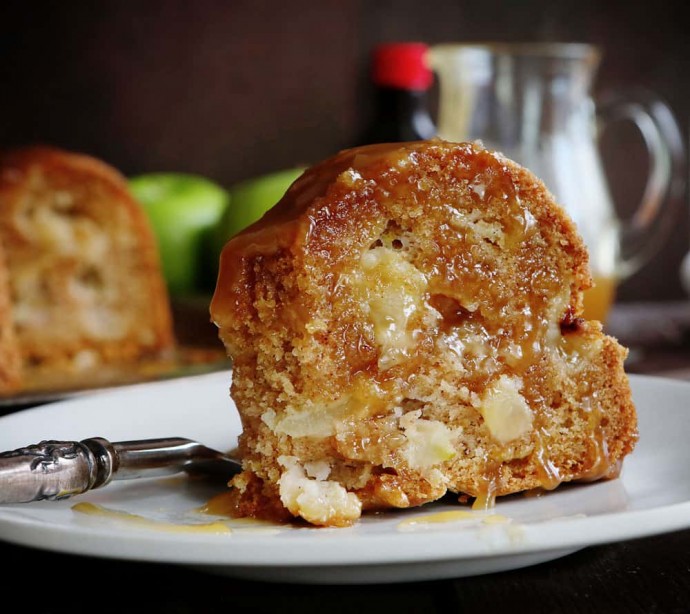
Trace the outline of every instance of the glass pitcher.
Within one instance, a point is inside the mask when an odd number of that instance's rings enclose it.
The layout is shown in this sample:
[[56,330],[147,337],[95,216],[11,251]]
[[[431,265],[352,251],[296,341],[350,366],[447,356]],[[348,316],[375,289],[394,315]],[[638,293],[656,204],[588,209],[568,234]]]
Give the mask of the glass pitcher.
[[[588,44],[449,44],[432,46],[428,59],[439,80],[438,136],[451,141],[481,140],[487,148],[497,150],[528,168],[540,178],[573,218],[588,248],[595,287],[585,294],[586,318],[604,320],[614,297],[617,283],[637,270],[657,249],[673,217],[666,209],[676,200],[666,197],[680,174],[672,170],[683,164],[683,141],[678,127],[669,109],[658,100],[619,100],[596,109],[590,90],[600,59],[600,50]],[[598,127],[613,119],[628,119],[637,125],[649,150],[650,172],[643,198],[633,217],[626,221],[620,220],[614,209],[597,144]]]

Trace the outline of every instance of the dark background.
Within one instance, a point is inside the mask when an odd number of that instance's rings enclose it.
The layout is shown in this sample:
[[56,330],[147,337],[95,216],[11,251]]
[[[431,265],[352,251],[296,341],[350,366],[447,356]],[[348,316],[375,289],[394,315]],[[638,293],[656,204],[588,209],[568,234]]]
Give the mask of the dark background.
[[[78,2],[24,2],[5,0],[0,5],[0,147],[39,142],[50,143],[98,156],[129,175],[150,171],[180,171],[204,174],[225,185],[264,172],[318,160],[354,143],[369,119],[371,94],[367,79],[369,51],[376,42],[418,40],[429,43],[479,41],[575,41],[597,43],[605,54],[595,85],[595,94],[638,86],[655,92],[668,102],[687,136],[690,104],[690,39],[682,0],[656,2],[525,0],[424,0],[314,0],[271,1],[170,0]],[[674,299],[684,296],[678,277],[678,266],[690,243],[686,193],[676,199],[680,214],[662,251],[619,290],[620,301]],[[643,190],[647,161],[640,139],[631,129],[622,127],[605,135],[602,148],[615,199],[624,216],[631,214]]]

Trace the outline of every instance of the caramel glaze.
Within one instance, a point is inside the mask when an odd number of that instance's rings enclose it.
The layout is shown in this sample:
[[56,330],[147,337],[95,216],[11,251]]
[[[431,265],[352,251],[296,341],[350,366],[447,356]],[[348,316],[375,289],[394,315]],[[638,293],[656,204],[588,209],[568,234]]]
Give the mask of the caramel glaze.
[[[231,239],[226,245],[221,254],[217,287],[210,306],[212,320],[222,329],[226,317],[238,303],[237,294],[246,290],[249,275],[248,266],[253,258],[260,256],[268,256],[282,250],[290,250],[297,254],[300,247],[309,241],[314,227],[322,216],[337,216],[338,212],[329,210],[317,212],[314,203],[323,196],[339,175],[351,168],[357,169],[357,163],[394,151],[400,147],[395,144],[384,144],[344,150],[336,157],[309,168],[291,185],[281,200],[260,219]],[[309,213],[307,209],[313,209],[315,213]]]
[[[502,372],[519,376],[525,381],[525,397],[535,416],[531,453],[538,467],[537,481],[544,489],[552,489],[562,481],[561,470],[551,462],[547,409],[551,400],[530,395],[545,377],[543,362],[548,349],[545,335],[554,315],[559,318],[562,336],[581,331],[582,291],[592,285],[586,266],[570,266],[570,262],[587,261],[584,245],[569,240],[575,234],[568,219],[543,200],[541,184],[525,177],[495,154],[471,144],[463,144],[473,161],[464,167],[461,159],[452,170],[457,195],[467,200],[467,184],[474,188],[474,204],[478,209],[486,200],[502,201],[500,223],[507,242],[483,253],[449,222],[438,225],[433,231],[434,243],[416,257],[414,264],[428,278],[427,302],[443,316],[437,329],[415,328],[417,351],[403,363],[381,372],[377,365],[378,351],[365,330],[343,329],[333,345],[351,371],[343,384],[350,386],[362,375],[377,385],[376,414],[382,413],[381,399],[392,401],[387,393],[400,395],[411,382],[433,350],[438,337],[463,324],[476,325],[502,364]],[[251,296],[255,262],[288,251],[298,267],[309,268],[308,256],[321,257],[329,263],[323,290],[335,300],[340,299],[339,276],[347,261],[360,256],[365,242],[385,232],[386,202],[410,202],[409,191],[417,160],[430,143],[377,145],[347,150],[305,172],[266,216],[229,241],[222,253],[217,288],[211,303],[211,319],[222,329],[249,316],[250,304],[242,297]],[[594,403],[590,409],[591,433],[589,458],[574,477],[593,479],[614,475],[619,460],[610,458],[600,413]],[[492,507],[495,496],[504,492],[502,461],[490,451],[486,456],[483,482],[469,494],[476,497],[475,508]],[[502,251],[518,252],[521,267],[514,280],[495,276],[494,257]],[[480,394],[495,374],[476,366],[462,382],[473,392]],[[557,251],[565,255],[565,264],[545,258],[551,248],[537,229],[548,225],[561,240]],[[306,323],[309,310],[297,295],[290,309],[292,321]],[[561,314],[550,313],[552,298],[566,291],[566,300]],[[428,192],[420,179],[416,198],[426,198],[425,208],[434,200],[433,185]],[[344,248],[337,240],[360,235],[363,243]],[[504,358],[512,340],[519,340],[519,352],[509,360]],[[406,222],[411,226],[427,223],[411,213]],[[522,192],[516,188],[517,180],[523,180]],[[433,206],[450,206],[438,200]],[[439,149],[449,146],[438,140]]]

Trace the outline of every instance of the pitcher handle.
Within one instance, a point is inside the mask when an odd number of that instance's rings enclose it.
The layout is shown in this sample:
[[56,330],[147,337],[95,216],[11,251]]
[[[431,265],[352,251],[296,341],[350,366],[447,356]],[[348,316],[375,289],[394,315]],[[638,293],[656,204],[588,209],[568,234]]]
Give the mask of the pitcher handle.
[[621,251],[616,273],[621,280],[632,275],[658,251],[672,229],[682,197],[684,182],[685,147],[680,127],[668,105],[655,95],[638,90],[624,95],[609,96],[601,99],[598,105],[598,113],[602,129],[612,122],[624,120],[632,121],[640,132],[648,151],[650,162],[650,170],[640,204],[630,218],[622,222],[621,235]]

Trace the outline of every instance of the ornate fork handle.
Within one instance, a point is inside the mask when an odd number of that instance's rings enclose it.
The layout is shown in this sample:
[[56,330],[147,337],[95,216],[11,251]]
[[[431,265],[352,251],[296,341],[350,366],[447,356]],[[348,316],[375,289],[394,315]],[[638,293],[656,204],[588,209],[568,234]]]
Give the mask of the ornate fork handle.
[[189,474],[205,476],[226,481],[242,469],[239,461],[190,439],[175,437],[117,442],[111,442],[101,437],[94,437],[78,441],[62,441],[48,440],[7,452],[0,453],[0,503],[21,503],[43,500],[58,500],[106,485],[112,480],[123,480],[171,475],[183,471]]
[[102,486],[108,483],[117,469],[118,457],[111,443],[101,438],[92,438],[81,441],[64,441],[46,440],[39,443],[0,454],[0,503],[11,503],[44,500],[58,500]]

